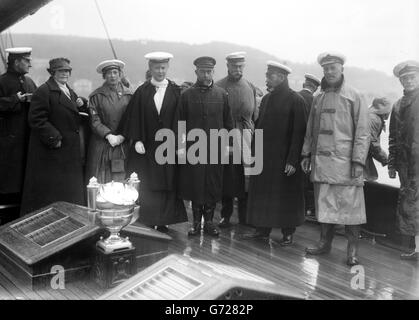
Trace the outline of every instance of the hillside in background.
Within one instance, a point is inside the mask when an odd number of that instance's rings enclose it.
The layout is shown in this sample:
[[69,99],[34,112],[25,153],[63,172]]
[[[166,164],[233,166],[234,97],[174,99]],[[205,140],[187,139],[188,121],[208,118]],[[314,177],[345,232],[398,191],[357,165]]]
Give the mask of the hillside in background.
[[[322,70],[318,64],[303,64],[287,61],[257,49],[224,42],[213,42],[205,44],[196,45],[174,42],[148,41],[142,40],[134,41],[112,40],[119,59],[126,63],[126,75],[135,87],[143,81],[147,66],[144,55],[152,51],[170,51],[174,56],[169,72],[169,78],[179,83],[186,80],[191,81],[195,80],[193,61],[197,56],[208,55],[213,56],[217,61],[215,73],[215,79],[219,79],[226,74],[225,55],[235,51],[247,51],[247,66],[245,70],[245,77],[264,90],[265,84],[266,60],[279,60],[292,68],[293,72],[290,76],[291,87],[299,91],[306,72],[322,76]],[[80,95],[87,96],[89,92],[100,85],[103,81],[101,75],[96,73],[95,68],[100,61],[113,58],[112,53],[107,40],[72,36],[33,35],[27,34],[14,34],[14,46],[28,46],[33,47],[33,56],[34,60],[30,75],[39,85],[49,77],[46,70],[49,58],[65,56],[71,60],[73,68],[71,83]],[[375,96],[385,96],[394,101],[401,93],[401,87],[397,80],[382,72],[351,67],[346,67],[345,75],[349,82],[360,91],[364,93],[369,101]],[[313,52],[313,62],[316,58],[318,52]],[[307,50],[302,43],[301,50]]]

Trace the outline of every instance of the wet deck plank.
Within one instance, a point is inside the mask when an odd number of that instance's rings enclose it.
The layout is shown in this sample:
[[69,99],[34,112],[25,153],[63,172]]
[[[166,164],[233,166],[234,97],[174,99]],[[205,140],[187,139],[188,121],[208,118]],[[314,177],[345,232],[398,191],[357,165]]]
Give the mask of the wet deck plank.
[[[188,223],[170,226],[169,235],[174,238],[169,247],[169,254],[175,253],[238,267],[303,294],[306,298],[315,300],[332,299],[419,299],[419,278],[418,263],[401,261],[399,257],[400,252],[365,239],[361,240],[360,249],[360,257],[365,273],[365,289],[351,289],[351,282],[355,275],[345,263],[346,255],[346,239],[339,235],[335,236],[331,253],[320,256],[306,256],[304,251],[305,247],[317,241],[319,237],[319,226],[312,223],[307,223],[297,229],[292,246],[284,248],[277,243],[281,238],[280,230],[273,229],[270,242],[264,241],[244,240],[240,239],[240,234],[251,231],[251,228],[238,225],[226,230],[222,230],[220,237],[216,238],[201,236],[191,238],[187,237]],[[33,292],[15,285],[7,278],[8,274],[3,272],[0,265],[0,299],[95,299],[106,292],[90,280],[78,281],[66,285],[66,290],[45,289]]]

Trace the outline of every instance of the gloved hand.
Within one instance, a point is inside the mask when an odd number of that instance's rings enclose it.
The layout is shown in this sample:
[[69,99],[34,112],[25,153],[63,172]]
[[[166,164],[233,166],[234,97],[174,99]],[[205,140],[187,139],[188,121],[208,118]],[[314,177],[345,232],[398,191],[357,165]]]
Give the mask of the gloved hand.
[[107,140],[112,147],[114,147],[118,145],[119,143],[119,139],[116,135],[110,134],[109,133],[106,137]]
[[293,166],[289,164],[286,164],[285,171],[285,173],[288,177],[294,175],[296,171],[296,168]]
[[83,106],[84,105],[84,101],[79,97],[76,99],[76,103],[79,108]]
[[140,141],[139,141],[135,143],[135,149],[137,153],[141,154],[145,154],[146,150],[145,152],[145,148],[142,142]]

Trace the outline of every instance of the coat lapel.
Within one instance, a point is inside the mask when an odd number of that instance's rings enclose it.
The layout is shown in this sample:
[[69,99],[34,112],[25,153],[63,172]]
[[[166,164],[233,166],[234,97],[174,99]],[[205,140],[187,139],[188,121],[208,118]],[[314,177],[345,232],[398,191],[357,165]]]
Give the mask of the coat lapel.
[[79,112],[76,103],[77,96],[73,90],[67,86],[68,87],[70,91],[71,99],[66,96],[61,90],[58,86],[54,79],[52,77],[48,80],[48,84],[49,86],[51,91],[56,91],[59,95],[59,103],[64,106],[77,113]]
[[163,119],[167,111],[169,103],[172,101],[173,101],[173,96],[172,87],[170,83],[166,89],[162,104],[162,107],[159,115],[160,119]]

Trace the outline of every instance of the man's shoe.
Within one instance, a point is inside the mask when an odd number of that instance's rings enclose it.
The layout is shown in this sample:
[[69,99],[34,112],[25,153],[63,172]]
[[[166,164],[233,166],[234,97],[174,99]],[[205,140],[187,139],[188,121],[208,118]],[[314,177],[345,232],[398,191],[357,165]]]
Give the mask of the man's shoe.
[[202,220],[203,210],[202,206],[193,204],[192,202],[193,221],[192,226],[188,232],[188,236],[193,236],[200,235],[202,226],[201,225]]
[[283,236],[282,240],[279,242],[280,246],[288,246],[292,244],[293,242],[293,235],[286,235],[288,236]]
[[210,236],[217,237],[219,236],[219,232],[212,222],[208,221],[204,223],[204,234],[206,234]]
[[188,236],[195,236],[199,234],[200,234],[201,230],[201,226],[200,225],[198,226],[194,226],[191,228],[190,229],[188,232]]
[[163,233],[168,233],[169,229],[167,226],[158,226],[157,225],[156,230]]
[[418,261],[419,259],[419,252],[413,252],[411,253],[405,253],[400,255],[402,256],[400,256],[402,260]]
[[222,218],[218,226],[219,228],[223,229],[231,227],[232,225],[229,220],[230,219],[224,218]]
[[318,244],[314,247],[309,247],[305,250],[307,254],[313,255],[317,255],[329,253],[331,251],[333,238],[334,236],[334,225],[332,224],[327,224],[321,223],[321,229],[320,240]]
[[330,252],[331,250],[331,246],[326,244],[320,244],[320,245],[313,247],[309,247],[305,250],[307,254],[313,255],[317,255],[326,254]]
[[348,257],[347,261],[347,265],[349,266],[353,266],[358,265],[360,264],[359,259],[355,256],[350,256],[352,257]]

